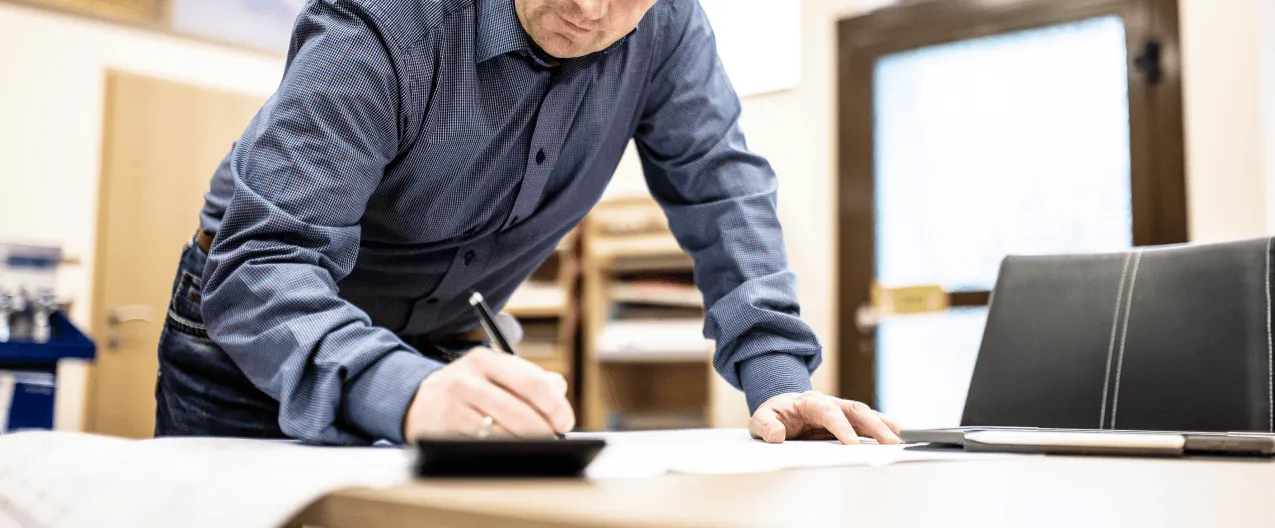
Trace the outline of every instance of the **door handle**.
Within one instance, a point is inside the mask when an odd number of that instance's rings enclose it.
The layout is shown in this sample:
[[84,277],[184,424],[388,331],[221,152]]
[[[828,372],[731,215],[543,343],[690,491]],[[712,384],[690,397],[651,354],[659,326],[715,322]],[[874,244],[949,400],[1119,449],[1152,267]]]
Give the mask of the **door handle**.
[[1141,51],[1134,59],[1133,63],[1134,67],[1138,72],[1142,73],[1146,81],[1150,84],[1155,84],[1159,83],[1163,76],[1162,62],[1161,59],[1162,55],[1161,44],[1155,41],[1150,41],[1145,43]]
[[108,329],[107,334],[107,349],[117,349],[119,345],[119,329],[126,323],[149,323],[154,321],[152,307],[145,305],[126,305],[111,308],[108,313],[107,318]]
[[855,313],[855,320],[856,326],[860,333],[864,335],[869,334],[875,330],[881,317],[880,311],[875,306],[870,303],[865,303],[858,307]]

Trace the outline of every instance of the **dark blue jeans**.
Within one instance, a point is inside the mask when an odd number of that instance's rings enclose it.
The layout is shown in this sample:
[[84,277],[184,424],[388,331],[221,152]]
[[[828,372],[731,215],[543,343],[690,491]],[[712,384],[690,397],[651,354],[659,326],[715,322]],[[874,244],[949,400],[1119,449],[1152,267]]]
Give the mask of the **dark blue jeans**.
[[173,284],[173,293],[158,349],[159,369],[156,391],[156,417],[155,436],[225,436],[259,438],[285,438],[278,424],[279,405],[276,400],[254,386],[226,353],[209,338],[202,316],[202,276],[207,256],[193,241],[183,251],[178,271]]

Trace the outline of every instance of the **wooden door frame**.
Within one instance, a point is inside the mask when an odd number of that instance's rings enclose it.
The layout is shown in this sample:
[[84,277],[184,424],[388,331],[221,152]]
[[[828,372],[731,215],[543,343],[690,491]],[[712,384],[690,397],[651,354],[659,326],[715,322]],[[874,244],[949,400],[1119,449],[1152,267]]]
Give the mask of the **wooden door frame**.
[[[875,332],[861,332],[856,322],[857,307],[870,303],[869,290],[875,275],[874,133],[873,78],[876,62],[885,55],[924,47],[1118,14],[1125,21],[1129,68],[1132,233],[1135,246],[1185,242],[1188,238],[1185,185],[1181,78],[1177,0],[930,0],[883,9],[838,22],[838,204],[839,280],[838,319],[839,341],[838,384],[842,396],[875,405]],[[1148,81],[1133,62],[1148,42],[1158,42],[1160,75],[1157,82]]]

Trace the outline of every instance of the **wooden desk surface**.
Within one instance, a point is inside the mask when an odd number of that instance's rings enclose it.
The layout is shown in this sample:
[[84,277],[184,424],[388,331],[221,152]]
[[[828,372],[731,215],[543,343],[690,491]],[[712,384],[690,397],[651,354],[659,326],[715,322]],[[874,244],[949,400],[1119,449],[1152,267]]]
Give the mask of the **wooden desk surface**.
[[352,490],[335,493],[317,502],[299,516],[296,523],[330,528],[457,527],[518,526],[536,527],[871,526],[1085,526],[1275,526],[1275,462],[1242,460],[1025,457],[996,461],[907,463],[883,467],[848,467],[727,476],[668,476],[646,479],[595,481],[492,481],[438,480],[385,490]]

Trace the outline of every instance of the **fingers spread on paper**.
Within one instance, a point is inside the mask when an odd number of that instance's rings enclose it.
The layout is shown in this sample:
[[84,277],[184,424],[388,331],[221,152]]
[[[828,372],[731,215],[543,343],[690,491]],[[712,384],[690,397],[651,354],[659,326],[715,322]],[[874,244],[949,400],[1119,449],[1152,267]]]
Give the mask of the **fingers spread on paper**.
[[901,434],[901,429],[899,425],[883,413],[878,411],[874,411],[878,416],[896,436]]
[[843,413],[860,433],[875,439],[878,443],[887,444],[896,444],[901,443],[896,431],[885,422],[882,415],[861,402],[841,399],[834,399],[839,406]]
[[844,444],[859,444],[859,434],[871,437],[883,444],[894,444],[899,442],[897,425],[881,414],[859,402],[841,399],[812,391],[802,393],[787,393],[773,397],[758,408],[749,423],[750,432],[754,437],[770,443],[780,443],[789,439],[836,439]]
[[824,395],[820,397],[808,397],[802,399],[802,410],[807,424],[821,426],[832,434],[843,444],[851,445],[860,443],[857,432],[834,398]]

